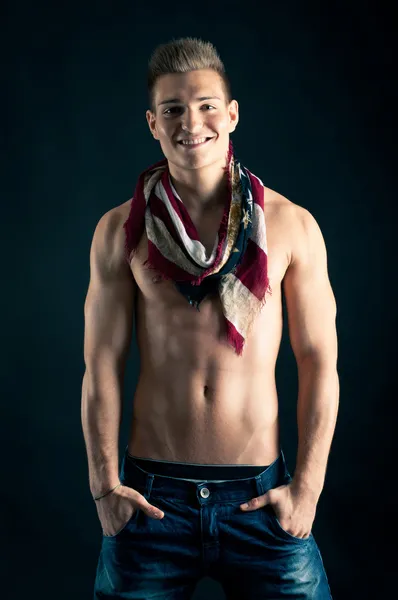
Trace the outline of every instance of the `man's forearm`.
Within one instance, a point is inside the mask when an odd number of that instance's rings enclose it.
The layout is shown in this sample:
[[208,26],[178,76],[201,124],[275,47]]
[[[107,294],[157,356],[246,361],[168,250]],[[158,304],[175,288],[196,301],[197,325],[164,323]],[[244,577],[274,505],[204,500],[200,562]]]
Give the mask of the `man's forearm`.
[[317,499],[321,494],[324,483],[328,458],[336,423],[339,401],[339,380],[337,371],[335,366],[320,365],[315,359],[307,359],[298,366],[299,388],[297,411],[298,435],[298,448],[295,472],[293,480],[297,486],[312,495]]
[[101,495],[119,483],[119,435],[122,412],[121,381],[117,374],[108,379],[107,385],[96,385],[90,384],[91,379],[86,370],[83,380],[81,408],[81,416],[84,438],[87,452],[90,490],[93,497]]

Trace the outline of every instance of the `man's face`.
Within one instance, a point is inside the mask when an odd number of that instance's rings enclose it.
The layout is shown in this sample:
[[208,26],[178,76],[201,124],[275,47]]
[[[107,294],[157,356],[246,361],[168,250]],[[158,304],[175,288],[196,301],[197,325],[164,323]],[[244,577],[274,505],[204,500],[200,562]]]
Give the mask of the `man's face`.
[[[156,83],[154,92],[155,114],[148,110],[146,114],[149,127],[155,139],[159,140],[163,153],[169,162],[180,168],[187,169],[196,169],[220,162],[224,167],[229,145],[229,134],[234,131],[238,122],[238,103],[233,99],[228,106],[224,91],[222,79],[215,71],[204,69],[182,74],[169,74],[161,76]],[[183,145],[182,140],[202,141],[197,145]]]

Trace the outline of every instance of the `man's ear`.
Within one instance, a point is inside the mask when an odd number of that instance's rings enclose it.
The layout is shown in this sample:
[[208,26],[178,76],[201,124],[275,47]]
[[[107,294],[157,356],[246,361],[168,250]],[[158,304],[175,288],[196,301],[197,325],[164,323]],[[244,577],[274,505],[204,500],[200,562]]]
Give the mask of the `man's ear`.
[[228,109],[229,115],[229,133],[232,133],[236,128],[239,121],[239,106],[237,101],[236,100],[232,100],[230,104]]
[[153,135],[154,139],[159,139],[156,129],[156,117],[152,111],[148,110],[146,112],[146,117],[148,125],[152,135]]

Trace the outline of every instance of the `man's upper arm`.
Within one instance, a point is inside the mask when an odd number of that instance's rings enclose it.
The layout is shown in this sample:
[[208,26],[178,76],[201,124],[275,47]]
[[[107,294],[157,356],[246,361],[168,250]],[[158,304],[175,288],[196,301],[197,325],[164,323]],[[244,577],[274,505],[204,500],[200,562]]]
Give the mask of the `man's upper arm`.
[[314,217],[305,208],[295,205],[291,239],[291,261],[284,278],[284,290],[288,315],[289,337],[297,363],[310,356],[322,364],[335,364],[337,360],[336,303],[328,276],[326,247],[321,231]]
[[136,289],[136,283],[124,253],[124,243],[123,216],[121,208],[117,207],[111,210],[101,217],[95,229],[90,251],[90,280],[84,307],[85,324],[84,343],[84,357],[87,369],[91,370],[93,374],[104,367],[109,366],[118,370],[123,370],[131,341],[133,324]]

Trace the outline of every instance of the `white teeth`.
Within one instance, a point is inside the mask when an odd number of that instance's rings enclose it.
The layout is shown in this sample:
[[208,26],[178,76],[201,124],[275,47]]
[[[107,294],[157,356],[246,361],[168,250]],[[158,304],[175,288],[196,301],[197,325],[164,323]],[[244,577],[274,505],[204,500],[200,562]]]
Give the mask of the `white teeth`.
[[191,141],[187,141],[183,140],[182,143],[185,145],[194,145],[199,144],[205,142],[207,138],[202,138],[197,140]]

